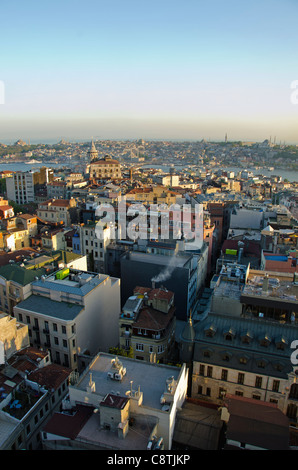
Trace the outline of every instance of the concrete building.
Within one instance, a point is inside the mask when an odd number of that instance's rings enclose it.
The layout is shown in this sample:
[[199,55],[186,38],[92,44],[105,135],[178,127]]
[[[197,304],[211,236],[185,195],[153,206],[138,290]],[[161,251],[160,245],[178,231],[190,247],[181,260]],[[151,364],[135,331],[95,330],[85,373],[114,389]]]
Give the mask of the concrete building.
[[151,252],[132,251],[124,253],[120,259],[121,273],[121,290],[122,306],[130,295],[136,285],[149,286],[153,287],[155,282],[155,287],[165,286],[169,291],[174,292],[175,296],[176,315],[177,319],[186,320],[189,316],[190,312],[195,306],[198,294],[200,290],[204,285],[207,273],[208,261],[208,248],[206,244],[203,245],[202,250],[193,253],[186,251],[176,251],[175,245],[171,246],[156,243],[153,248],[159,252]]
[[7,199],[14,201],[19,204],[24,204],[35,201],[35,194],[41,187],[45,187],[47,183],[53,180],[53,170],[44,167],[39,170],[33,170],[25,172],[19,171],[13,173],[12,177],[6,178],[6,183]]
[[220,404],[227,393],[251,399],[274,403],[283,413],[287,415],[295,426],[298,421],[298,409],[296,403],[298,388],[296,384],[296,367],[292,357],[293,349],[298,333],[296,316],[298,312],[297,295],[298,283],[292,278],[280,275],[278,281],[275,273],[266,273],[249,269],[249,267],[239,265],[233,267],[234,273],[232,277],[232,268],[225,270],[215,284],[210,309],[198,321],[186,325],[180,336],[180,358],[193,366],[192,374],[191,397]]
[[62,448],[120,450],[142,450],[158,448],[167,450],[171,450],[177,411],[185,401],[187,385],[188,371],[184,364],[181,368],[159,364],[155,364],[123,357],[119,358],[109,354],[99,353],[73,386],[69,386],[69,400],[64,400],[63,407],[70,413],[82,406],[89,412],[84,422],[74,430],[70,428],[70,422],[66,424],[63,414],[56,414],[47,424],[43,430],[43,447],[47,449]]
[[81,366],[81,361],[85,361],[85,354],[89,359],[100,350],[108,351],[110,347],[117,346],[118,342],[118,322],[120,311],[120,280],[108,276],[66,268],[32,282],[32,295],[14,307],[14,316],[20,321],[24,321],[29,327],[30,342],[32,346],[45,347],[50,351],[53,362],[64,365],[78,371]]
[[59,199],[68,199],[68,192],[67,183],[64,181],[55,181],[55,180],[50,182],[46,184],[47,190],[47,195],[48,199],[54,199],[52,198]]
[[[110,243],[111,239],[111,227],[102,226],[102,230],[98,230],[100,223],[99,221],[95,222],[90,221],[85,224],[81,224],[79,227],[79,243],[82,254],[87,256],[88,262],[88,269],[92,271],[97,272],[106,273],[106,265],[107,261],[106,256],[107,252],[107,248]],[[100,235],[100,238],[97,236]]]

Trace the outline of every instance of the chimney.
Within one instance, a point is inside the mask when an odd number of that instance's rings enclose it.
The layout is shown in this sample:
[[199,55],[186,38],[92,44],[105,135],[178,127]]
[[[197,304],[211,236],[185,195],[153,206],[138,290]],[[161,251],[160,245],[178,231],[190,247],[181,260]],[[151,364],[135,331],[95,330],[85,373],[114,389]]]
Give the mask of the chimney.
[[263,282],[262,291],[264,292],[268,292],[269,284],[269,277],[267,273],[264,275]]
[[152,281],[152,289],[155,289],[155,281]]

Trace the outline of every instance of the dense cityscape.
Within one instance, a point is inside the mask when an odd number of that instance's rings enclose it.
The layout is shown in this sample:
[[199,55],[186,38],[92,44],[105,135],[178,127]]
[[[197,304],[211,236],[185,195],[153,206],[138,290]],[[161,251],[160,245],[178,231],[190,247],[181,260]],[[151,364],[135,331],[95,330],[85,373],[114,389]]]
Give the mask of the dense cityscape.
[[258,451],[298,451],[298,121],[297,2],[218,0],[150,0],[20,1],[1,4],[0,53],[0,451],[17,451],[9,454],[14,465],[31,465],[39,455],[57,466],[64,454],[70,465],[95,450],[95,464],[146,468],[151,465],[196,466],[201,456],[240,465]]
[[[297,147],[278,144],[270,138],[260,142],[229,142],[227,134],[222,142],[192,141],[126,141],[92,140],[78,143],[32,144],[21,141],[1,145],[0,318],[0,408],[1,449],[54,450],[172,450],[186,453],[195,450],[266,449],[294,449],[297,445],[297,411],[296,358],[298,299],[298,182],[295,178]],[[157,211],[156,233],[149,223],[143,234],[134,208],[140,206],[146,210],[145,223]],[[193,245],[186,236],[187,228],[196,232],[196,208],[202,209],[202,236]],[[165,237],[160,224],[164,207],[168,210],[168,230]],[[181,214],[179,234],[170,211]],[[123,201],[126,212],[125,228],[122,223],[120,206]],[[189,209],[190,219],[184,219],[185,209]],[[113,208],[113,219],[105,216]],[[279,175],[288,170],[288,178]]]

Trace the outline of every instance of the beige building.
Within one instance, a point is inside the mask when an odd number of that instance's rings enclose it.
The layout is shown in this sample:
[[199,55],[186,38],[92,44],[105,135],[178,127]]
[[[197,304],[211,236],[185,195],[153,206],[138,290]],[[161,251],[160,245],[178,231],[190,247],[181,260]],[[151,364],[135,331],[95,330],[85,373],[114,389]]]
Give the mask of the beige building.
[[1,309],[13,316],[13,309],[15,305],[29,297],[32,293],[31,282],[45,273],[45,269],[28,269],[15,263],[10,263],[0,267],[0,295]]
[[4,312],[0,312],[0,365],[4,364],[14,353],[29,346],[28,326],[24,324],[20,323],[14,318]]
[[107,155],[102,159],[95,159],[90,162],[89,177],[90,180],[113,179],[121,179],[122,177],[121,167],[120,162]]
[[51,199],[47,201],[43,202],[39,204],[37,212],[37,216],[41,218],[43,221],[48,222],[54,224],[63,224],[66,226],[70,225],[71,221],[69,210],[74,207],[76,207],[76,203],[75,199],[71,198],[70,200],[66,199]]
[[172,204],[176,204],[177,199],[181,199],[181,194],[167,189],[163,186],[155,186],[151,188],[137,188],[130,191],[126,193],[126,198],[131,201],[138,202],[144,204],[166,204],[170,206]]

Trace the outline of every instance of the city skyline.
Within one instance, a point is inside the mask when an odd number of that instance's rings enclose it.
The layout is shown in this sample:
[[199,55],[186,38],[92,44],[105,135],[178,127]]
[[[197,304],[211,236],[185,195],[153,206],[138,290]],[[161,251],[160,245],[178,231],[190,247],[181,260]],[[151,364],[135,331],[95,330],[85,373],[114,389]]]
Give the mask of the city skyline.
[[2,5],[1,43],[6,45],[1,52],[0,80],[5,86],[5,103],[0,106],[0,142],[10,142],[21,138],[27,141],[57,141],[62,138],[70,140],[111,139],[124,139],[223,140],[226,132],[230,140],[257,141],[276,137],[276,142],[298,143],[297,132],[298,106],[291,101],[291,83],[298,79],[298,66],[296,58],[298,35],[296,24],[298,5],[293,0],[252,2],[246,7],[233,0],[205,2],[191,0],[185,3],[164,1],[141,4],[133,0],[106,2],[89,0],[83,4],[76,1],[38,3],[34,1],[23,3],[18,0],[12,4]]

